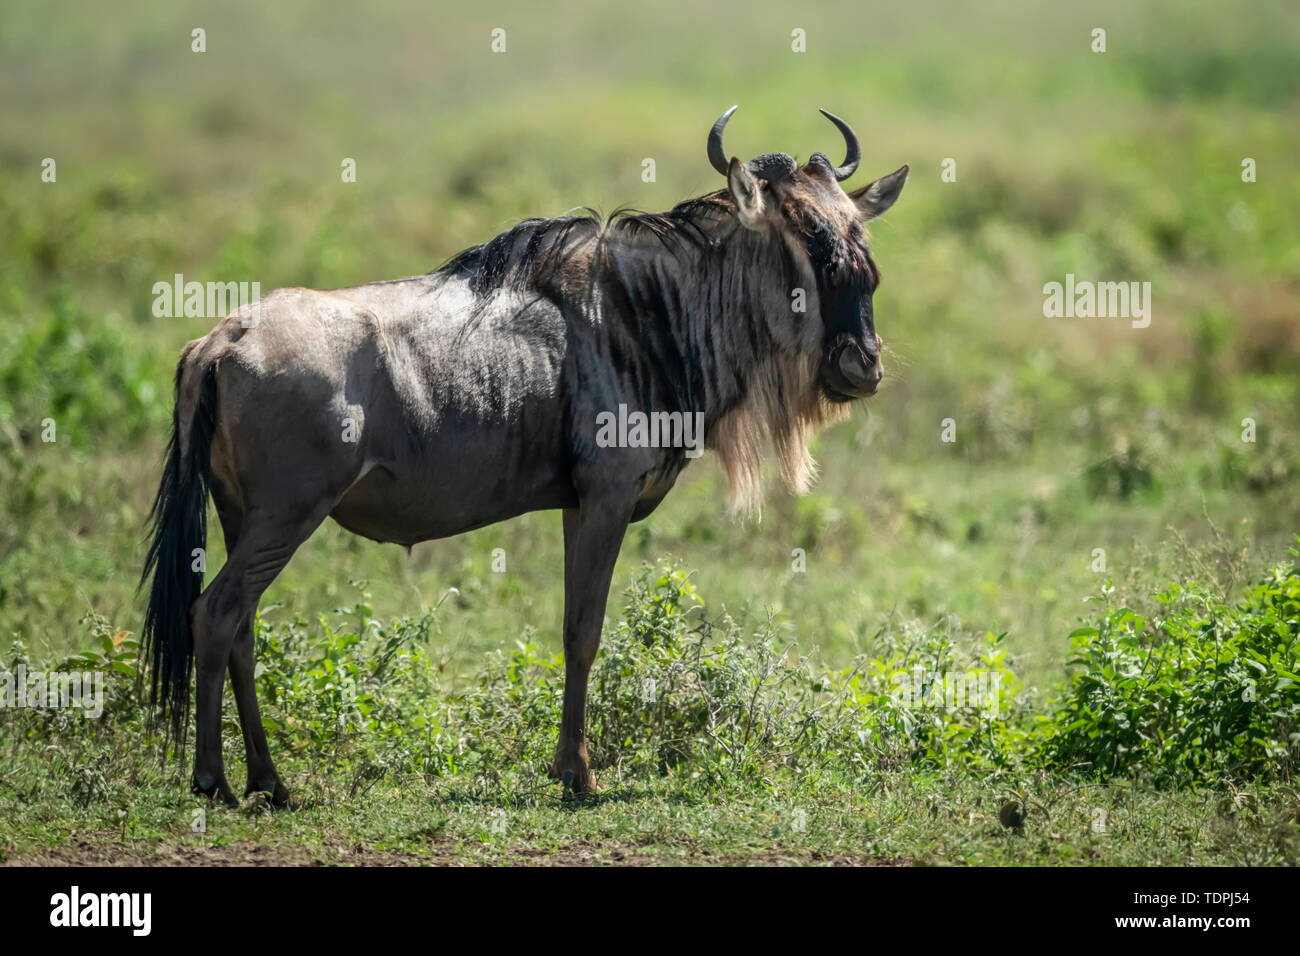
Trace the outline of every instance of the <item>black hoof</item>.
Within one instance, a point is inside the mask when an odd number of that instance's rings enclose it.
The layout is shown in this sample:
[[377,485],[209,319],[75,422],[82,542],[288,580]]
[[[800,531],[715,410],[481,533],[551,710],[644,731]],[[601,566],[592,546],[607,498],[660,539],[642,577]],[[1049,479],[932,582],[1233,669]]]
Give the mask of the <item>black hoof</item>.
[[193,777],[191,789],[195,795],[205,796],[212,800],[219,800],[228,807],[237,808],[240,804],[226,782],[210,776],[205,775]]
[[246,786],[245,798],[258,793],[263,795],[267,805],[273,810],[297,810],[302,808],[303,804],[291,796],[288,789],[278,780],[270,786],[258,785],[251,782]]

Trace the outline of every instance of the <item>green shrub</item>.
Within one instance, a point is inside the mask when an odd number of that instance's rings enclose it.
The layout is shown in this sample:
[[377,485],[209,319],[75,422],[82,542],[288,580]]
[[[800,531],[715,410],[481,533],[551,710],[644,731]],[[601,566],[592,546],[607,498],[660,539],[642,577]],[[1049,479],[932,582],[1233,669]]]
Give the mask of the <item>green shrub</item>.
[[854,703],[862,710],[860,733],[866,733],[874,742],[875,757],[887,767],[909,766],[936,769],[955,767],[982,768],[1013,766],[1021,760],[1028,703],[1002,641],[1006,634],[968,635],[955,618],[947,617],[927,627],[915,621],[885,628],[876,636],[881,648],[878,656],[860,659],[855,667],[840,676],[854,692]]
[[1077,655],[1071,662],[1086,668],[1069,681],[1064,697],[1044,722],[1040,756],[1050,766],[1106,775],[1142,773],[1166,785],[1255,777],[1290,779],[1300,747],[1300,573],[1294,564],[1276,567],[1237,604],[1230,606],[1210,589],[1195,582],[1173,586],[1155,597],[1164,610],[1151,619],[1111,602],[1113,590],[1104,589],[1105,614],[1097,626],[1080,628],[1070,635]]
[[[771,617],[746,626],[727,615],[710,616],[685,570],[663,562],[636,574],[626,591],[623,615],[607,632],[591,674],[588,708],[588,752],[603,784],[614,786],[668,775],[690,777],[699,788],[743,783],[774,789],[783,775],[805,786],[869,786],[878,775],[902,770],[1029,771],[1042,767],[1067,774],[1142,777],[1166,787],[1252,778],[1290,779],[1300,743],[1300,572],[1294,564],[1276,567],[1232,607],[1201,583],[1179,584],[1156,596],[1161,612],[1149,617],[1114,603],[1108,586],[1101,621],[1071,634],[1079,671],[1047,711],[1033,720],[1000,635],[967,633],[954,619],[888,622],[871,640],[871,650],[840,670],[824,668],[815,652],[802,654],[781,623]],[[365,590],[338,623],[268,622],[272,607],[256,620],[257,687],[264,721],[282,771],[298,785],[354,799],[387,775],[427,781],[454,776],[475,789],[536,777],[553,755],[563,702],[563,656],[544,654],[527,632],[512,651],[497,650],[450,691],[428,649],[437,631],[438,606],[415,617],[378,622]],[[57,670],[103,673],[106,691],[103,717],[93,720],[68,709],[16,709],[0,714],[0,725],[21,761],[6,772],[33,793],[50,788],[79,804],[126,799],[127,790],[163,770],[138,743],[150,737],[135,661],[135,642],[97,614],[85,615],[94,649],[62,661]],[[242,744],[230,701],[223,736],[227,756],[237,761]],[[22,645],[16,643],[3,669],[33,668]]]
[[[813,777],[835,770],[856,777],[904,764],[935,766],[1004,764],[1016,758],[1014,745],[1022,707],[1013,700],[1018,684],[995,637],[972,640],[948,620],[928,629],[914,622],[876,634],[879,654],[862,656],[849,668],[827,672],[815,654],[801,655],[772,618],[748,629],[728,616],[710,618],[686,572],[670,563],[637,574],[627,590],[623,619],[606,636],[592,671],[588,707],[588,748],[595,770],[615,768],[618,775],[689,773],[716,781],[735,775],[759,778],[781,770]],[[544,763],[551,756],[562,703],[562,658],[538,658],[535,644],[521,643],[516,654],[491,661],[463,702],[463,739],[489,763],[508,756]],[[935,679],[973,673],[998,674],[995,706],[935,700]],[[915,683],[922,693],[905,696],[899,690]],[[507,755],[499,747],[506,740],[514,745]]]
[[[356,617],[356,629],[334,629],[324,614],[313,629],[301,619],[271,627],[259,616],[255,633],[256,680],[263,724],[278,753],[319,773],[326,784],[341,773],[347,776],[349,796],[366,790],[391,770],[424,772],[430,769],[430,756],[449,748],[441,734],[436,665],[428,658],[427,645],[436,628],[437,605],[416,618],[396,618],[386,626],[375,620],[365,591],[356,606],[336,612]],[[443,762],[434,758],[432,767],[442,770]]]

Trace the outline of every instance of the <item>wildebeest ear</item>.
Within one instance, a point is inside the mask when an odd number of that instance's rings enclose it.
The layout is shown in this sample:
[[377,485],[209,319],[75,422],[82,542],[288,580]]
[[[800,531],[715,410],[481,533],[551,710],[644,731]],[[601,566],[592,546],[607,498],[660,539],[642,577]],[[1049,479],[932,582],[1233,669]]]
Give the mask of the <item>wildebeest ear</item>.
[[762,220],[764,205],[763,197],[758,180],[738,158],[732,157],[728,171],[728,185],[729,191],[737,207],[738,215],[742,224],[751,229],[758,229]]
[[899,169],[851,193],[850,197],[856,204],[866,220],[871,220],[881,215],[892,206],[900,194],[907,177],[909,166],[905,165]]

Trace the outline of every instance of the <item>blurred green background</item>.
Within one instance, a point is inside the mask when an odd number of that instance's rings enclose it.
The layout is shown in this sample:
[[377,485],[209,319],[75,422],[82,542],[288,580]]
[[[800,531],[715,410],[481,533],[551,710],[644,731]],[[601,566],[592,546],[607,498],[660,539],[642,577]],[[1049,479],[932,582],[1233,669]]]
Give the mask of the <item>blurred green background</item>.
[[[706,129],[727,105],[743,105],[727,132],[731,153],[841,151],[819,105],[848,118],[864,141],[865,160],[850,187],[909,162],[913,172],[899,204],[873,227],[873,250],[886,279],[876,298],[877,325],[888,346],[886,387],[816,445],[824,476],[813,495],[793,500],[775,485],[759,525],[730,523],[716,466],[694,465],[659,512],[629,532],[616,579],[667,552],[683,557],[713,610],[775,615],[800,643],[846,661],[887,618],[956,615],[972,629],[1005,632],[1030,683],[1058,678],[1081,602],[1108,578],[1128,589],[1189,562],[1202,575],[1276,558],[1299,526],[1300,182],[1300,6],[1263,2],[1039,4],[696,3],[579,4],[230,3],[6,4],[0,14],[0,636],[22,638],[37,656],[74,650],[89,639],[77,623],[87,606],[138,632],[142,528],[170,426],[172,370],[182,343],[206,333],[214,320],[152,317],[152,285],[182,272],[187,279],[331,287],[420,273],[525,217],[557,215],[580,205],[658,210],[721,185],[704,156]],[[559,517],[542,513],[407,552],[323,526],[271,589],[265,602],[310,617],[353,602],[361,579],[379,615],[408,613],[456,586],[439,649],[454,671],[534,628],[547,648],[558,648],[561,599]],[[1143,330],[1122,319],[1044,319],[1042,285],[1070,272],[1082,279],[1152,282],[1153,322]],[[1242,183],[1242,158],[1257,161],[1258,182]],[[356,159],[357,183],[341,182],[342,159]],[[43,158],[57,160],[57,182],[41,182]],[[491,30],[506,30],[506,53],[491,53]],[[806,573],[791,571],[792,549],[808,551]],[[1106,53],[1091,52],[1093,28],[1106,29]],[[957,442],[939,440],[944,418],[956,420]],[[956,182],[940,181],[943,159],[956,159]],[[57,442],[41,442],[43,419],[56,420]],[[1257,422],[1257,442],[1241,441],[1243,418]],[[206,53],[190,51],[195,27],[206,30]],[[506,549],[507,573],[491,572],[496,547]],[[791,52],[793,29],[806,31],[806,53]],[[644,158],[656,160],[657,182],[641,181]],[[1093,571],[1096,548],[1105,549],[1107,573]],[[221,565],[217,533],[209,573]]]

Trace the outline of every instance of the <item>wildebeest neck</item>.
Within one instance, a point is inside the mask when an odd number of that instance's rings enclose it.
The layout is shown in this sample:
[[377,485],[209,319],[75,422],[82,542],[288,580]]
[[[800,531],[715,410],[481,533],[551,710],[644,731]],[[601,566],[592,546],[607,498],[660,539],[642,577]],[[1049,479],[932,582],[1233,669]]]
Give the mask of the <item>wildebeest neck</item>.
[[593,216],[526,221],[492,240],[456,256],[439,271],[464,276],[480,298],[500,288],[535,292],[561,305],[569,323],[590,328],[603,340],[601,350],[641,389],[655,394],[639,396],[671,411],[703,411],[710,427],[743,399],[754,372],[776,352],[816,346],[815,334],[800,335],[791,312],[791,291],[802,283],[784,245],[739,226],[728,202],[717,194],[684,203],[667,214],[618,213],[603,221]]
[[[731,483],[733,504],[755,508],[760,494],[760,464],[767,445],[774,447],[786,485],[802,492],[811,481],[814,468],[806,446],[815,429],[846,414],[823,400],[816,380],[824,329],[816,308],[816,278],[800,268],[791,249],[779,239],[742,227],[723,193],[689,201],[664,214],[619,213],[604,221],[593,216],[528,221],[454,258],[439,272],[465,279],[484,309],[497,290],[531,295],[555,304],[563,314],[568,342],[567,374],[573,378],[573,393],[593,400],[593,383],[603,383],[599,402],[629,402],[647,410],[704,414],[706,445],[718,452]],[[806,311],[793,308],[793,295],[805,292]]]

